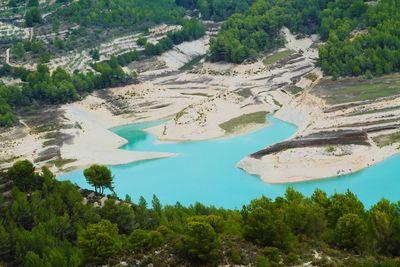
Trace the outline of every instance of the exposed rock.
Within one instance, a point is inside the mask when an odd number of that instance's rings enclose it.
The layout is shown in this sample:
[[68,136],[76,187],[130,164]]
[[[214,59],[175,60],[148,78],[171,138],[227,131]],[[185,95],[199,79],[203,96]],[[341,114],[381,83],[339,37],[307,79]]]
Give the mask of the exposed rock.
[[347,131],[338,131],[324,132],[314,133],[307,136],[301,136],[291,140],[281,142],[270,146],[255,153],[251,154],[251,157],[258,159],[266,155],[279,152],[287,149],[303,147],[323,146],[332,145],[347,145],[352,144],[369,146],[370,144],[368,141],[368,136],[366,131],[354,130],[349,130]]

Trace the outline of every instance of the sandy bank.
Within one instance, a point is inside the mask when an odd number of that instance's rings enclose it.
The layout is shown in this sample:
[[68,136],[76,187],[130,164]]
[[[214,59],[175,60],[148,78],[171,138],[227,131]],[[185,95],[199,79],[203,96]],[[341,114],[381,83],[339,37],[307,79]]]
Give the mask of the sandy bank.
[[[60,158],[76,160],[54,170],[61,173],[73,167],[82,167],[95,163],[111,165],[124,164],[139,160],[172,156],[168,153],[125,151],[118,148],[127,141],[113,133],[108,128],[126,124],[168,118],[166,123],[146,130],[162,141],[175,141],[202,140],[227,137],[226,132],[219,126],[223,123],[243,115],[262,111],[275,114],[277,118],[297,125],[298,129],[293,138],[325,131],[333,131],[337,129],[362,129],[362,127],[353,127],[356,122],[379,121],[383,118],[369,113],[353,117],[345,114],[374,109],[381,109],[387,106],[400,106],[399,98],[327,112],[328,107],[322,99],[312,94],[311,90],[323,75],[315,65],[315,60],[318,56],[316,37],[297,39],[286,29],[282,29],[288,41],[284,49],[294,52],[289,56],[273,63],[264,63],[262,58],[252,63],[238,65],[234,64],[201,62],[188,71],[178,71],[185,63],[206,52],[208,36],[202,39],[181,44],[153,60],[164,63],[164,68],[154,69],[149,62],[144,62],[141,76],[147,78],[138,84],[98,91],[79,102],[61,106],[63,122],[60,132],[67,137],[58,148]],[[367,167],[385,159],[398,151],[395,145],[379,148],[371,139],[383,133],[369,134],[371,146],[351,145],[339,145],[331,147],[305,147],[286,150],[257,159],[248,157],[239,162],[237,166],[250,173],[258,175],[267,183],[287,183],[318,179],[351,173]],[[16,156],[31,159],[38,159],[38,152],[48,148],[43,143],[44,134],[37,135],[27,126],[18,132],[23,135],[18,142],[5,146],[0,158],[11,158]],[[263,125],[249,123],[229,135],[245,134]],[[55,157],[38,160],[39,165],[48,164]],[[400,108],[395,115],[392,111],[381,116],[400,117]]]
[[173,156],[175,154],[168,153],[129,151],[118,148],[127,143],[127,140],[115,134],[108,129],[111,127],[131,123],[133,119],[113,115],[104,107],[93,110],[88,107],[97,100],[93,97],[89,97],[84,101],[66,105],[62,107],[66,119],[70,122],[74,123],[76,127],[63,130],[63,133],[70,135],[72,138],[61,146],[61,154],[63,158],[70,159],[77,159],[63,168],[74,168],[86,166],[95,163],[109,165],[127,164],[136,161]]
[[308,181],[340,176],[359,171],[380,162],[397,153],[397,149],[393,147],[389,147],[382,149],[376,147],[358,146],[342,146],[336,148],[336,153],[329,153],[325,147],[311,147],[287,150],[273,155],[269,155],[259,159],[247,157],[239,162],[237,166],[245,170],[249,173],[257,175],[265,182],[274,184],[289,183]]
[[[264,181],[268,183],[290,183],[321,179],[345,175],[359,171],[399,153],[399,144],[395,142],[390,145],[380,146],[375,142],[375,138],[380,136],[398,132],[398,130],[384,130],[368,133],[369,146],[361,145],[340,145],[336,144],[314,147],[303,147],[286,149],[276,153],[268,154],[258,159],[249,156],[240,161],[237,166],[248,172],[259,176]],[[294,140],[299,137],[326,131],[351,130],[364,130],[388,126],[395,126],[397,122],[386,122],[387,118],[397,118],[400,114],[400,109],[390,108],[400,106],[400,98],[385,99],[361,105],[356,103],[346,108],[342,108],[332,112],[326,112],[331,108],[320,98],[310,93],[311,84],[301,95],[293,98],[276,113],[276,118],[295,124],[299,127],[297,133],[290,139]],[[383,112],[375,112],[381,110]]]

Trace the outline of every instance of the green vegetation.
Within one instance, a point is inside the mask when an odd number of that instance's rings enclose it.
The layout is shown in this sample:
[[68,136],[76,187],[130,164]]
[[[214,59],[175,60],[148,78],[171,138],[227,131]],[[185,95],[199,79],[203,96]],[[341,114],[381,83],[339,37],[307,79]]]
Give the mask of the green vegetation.
[[126,84],[136,80],[136,75],[131,76],[124,73],[116,58],[113,58],[107,62],[98,63],[93,65],[96,73],[90,72],[86,74],[75,72],[71,75],[61,68],[57,68],[51,75],[46,65],[38,65],[37,71],[31,71],[21,68],[13,68],[8,65],[4,65],[0,70],[0,75],[11,76],[15,78],[20,78],[24,83],[20,86],[7,86],[0,83],[0,126],[10,126],[16,121],[14,114],[13,116],[12,108],[28,106],[36,102],[51,104],[57,104],[70,102],[79,99],[80,96],[91,92],[94,90]]
[[25,14],[25,24],[27,27],[31,27],[35,25],[35,24],[39,24],[43,22],[42,16],[40,11],[38,7],[31,7]]
[[130,63],[139,59],[139,53],[135,50],[133,51],[131,51],[118,56],[117,55],[117,60],[119,64],[119,65],[124,66],[128,65]]
[[205,28],[195,19],[185,20],[183,26],[181,30],[173,32],[169,32],[165,38],[159,40],[157,44],[153,44],[149,42],[145,42],[145,53],[147,56],[158,55],[172,48],[174,44],[179,44],[185,41],[189,41],[197,39],[203,36],[205,32]]
[[183,18],[184,10],[176,5],[173,1],[153,0],[146,1],[134,0],[85,0],[81,1],[74,1],[67,7],[61,9],[49,18],[49,22],[60,20],[68,22],[76,23],[84,27],[94,27],[97,29],[106,29],[122,27],[126,29],[137,29],[142,26],[147,28],[149,23],[153,25],[163,23],[173,24],[182,22]]
[[362,80],[358,80],[353,78],[349,78],[338,81],[334,81],[324,80],[317,85],[313,90],[314,93],[326,100],[328,104],[336,104],[359,101],[374,100],[384,97],[396,96],[400,94],[400,80],[398,75],[391,75],[372,79]]
[[187,114],[187,108],[185,108],[183,109],[177,113],[176,112],[175,119],[174,117],[175,122],[179,120],[180,118],[186,114]]
[[[1,178],[11,180],[14,184],[0,188],[9,192],[0,198],[0,264],[8,266],[73,266],[114,265],[122,261],[134,264],[159,266],[162,262],[170,266],[215,266],[223,264],[232,264],[259,266],[290,266],[312,261],[317,266],[398,266],[400,253],[400,226],[399,203],[392,203],[383,199],[366,211],[354,194],[348,191],[343,194],[335,193],[329,197],[322,190],[317,190],[308,198],[290,188],[285,195],[274,200],[264,197],[252,201],[240,210],[230,210],[205,206],[199,203],[186,207],[179,205],[163,206],[154,195],[150,208],[142,197],[135,205],[128,196],[124,202],[109,196],[102,207],[96,208],[90,202],[84,201],[77,187],[66,181],[60,183],[46,167],[37,173],[33,164],[28,161],[18,161],[6,172],[1,174]],[[317,260],[312,257],[314,249],[323,254],[323,259]],[[97,195],[98,202],[104,195]]]
[[41,63],[45,63],[49,61],[48,59],[49,55],[49,54],[45,47],[45,43],[43,41],[37,40],[24,40],[22,41],[17,43],[13,45],[11,55],[17,59],[20,59],[26,56],[27,53],[34,58],[37,57],[40,59]]
[[247,11],[233,15],[224,23],[218,36],[210,40],[210,60],[215,61],[226,61],[240,63],[247,59],[253,60],[262,52],[269,51],[282,45],[284,41],[280,31],[283,26],[287,27],[293,32],[302,34],[319,33],[323,39],[328,41],[319,51],[320,58],[319,62],[324,73],[332,75],[335,80],[340,76],[355,76],[364,75],[368,77],[400,71],[400,35],[398,30],[400,26],[400,0],[383,0],[374,5],[368,5],[362,0],[351,1],[333,0],[276,0],[270,1],[256,0]]
[[183,65],[179,70],[183,71],[187,71],[192,70],[194,66],[195,66],[202,60],[203,56],[198,56],[194,58],[188,62]]
[[372,138],[375,143],[380,147],[383,147],[392,145],[396,143],[400,143],[400,132],[390,134],[377,136]]
[[[232,15],[222,26],[218,37],[210,39],[210,59],[213,61],[226,61],[240,63],[247,59],[254,60],[260,52],[270,51],[284,44],[284,39],[280,32],[282,27],[286,26],[292,31],[298,33],[314,33],[318,31],[322,15],[321,11],[327,8],[329,0],[274,0],[270,1],[260,0],[256,0],[246,12]],[[335,11],[337,7],[334,5]]]
[[[357,10],[356,16],[350,16],[343,15],[335,20],[335,16],[329,16],[330,21],[325,21],[331,29],[326,37],[328,38],[327,43],[320,50],[320,60],[321,66],[324,72],[332,75],[335,80],[339,76],[354,76],[365,75],[369,77],[372,75],[380,76],[387,73],[398,72],[400,69],[400,36],[399,32],[400,22],[400,0],[383,0],[374,5],[370,5],[368,9],[364,8]],[[366,27],[366,31],[360,33],[354,36],[350,33],[354,30],[358,30]]]
[[400,109],[400,107],[398,106],[393,106],[395,107],[390,107],[378,109],[374,109],[366,111],[360,111],[352,112],[345,115],[347,116],[353,116],[364,115],[377,113],[386,112],[395,111]]
[[210,97],[211,96],[205,93],[198,92],[196,93],[181,93],[181,95],[196,96],[206,97]]
[[242,115],[238,117],[234,118],[219,125],[226,133],[231,133],[247,125],[252,124],[262,124],[266,123],[266,116],[268,112],[261,111],[259,112],[251,113]]
[[310,81],[314,82],[318,79],[318,75],[316,73],[312,72],[308,73],[306,76],[305,74],[305,78],[309,79]]
[[353,99],[356,101],[371,100],[375,100],[382,97],[386,97],[400,94],[400,87],[396,87],[388,86],[380,90],[374,85],[367,85],[362,85],[337,89],[335,93],[338,95],[350,95],[354,97]]
[[115,257],[121,249],[121,244],[118,237],[118,228],[116,224],[112,224],[109,220],[102,220],[98,223],[94,224],[89,224],[86,229],[79,237],[78,244],[84,256],[88,262],[98,264],[105,263],[107,259]]
[[[39,5],[26,3],[27,1],[14,0],[9,2],[10,12],[16,12],[15,16],[23,16],[25,20],[24,26],[29,27],[35,27],[35,35],[44,37],[46,48],[40,56],[40,63],[48,62],[52,55],[60,56],[65,54],[70,51],[76,50],[80,51],[89,47],[96,47],[102,42],[122,35],[134,31],[141,31],[146,32],[151,27],[162,24],[179,24],[184,26],[189,23],[185,16],[185,12],[184,8],[178,6],[174,1],[154,0],[145,1],[135,0],[85,0],[81,1],[61,0],[55,2],[47,1]],[[125,65],[137,58],[131,54],[127,54],[126,57],[134,57],[128,60],[122,58],[121,66]],[[32,58],[24,58],[25,63],[32,63]],[[178,39],[187,34],[187,31],[178,36]],[[1,18],[8,20],[8,14]],[[99,59],[98,55],[93,55],[95,60]],[[8,40],[9,43],[15,43],[15,40]],[[42,18],[42,13],[47,16]]]
[[100,53],[98,49],[93,49],[89,51],[89,53],[93,60],[98,61],[100,58]]
[[251,5],[254,1],[252,0],[175,0],[176,4],[180,6],[190,9],[198,9],[204,19],[209,20],[221,21],[224,20],[230,16],[235,13],[240,13],[248,10]]
[[98,192],[102,194],[104,193],[104,189],[108,189],[112,191],[113,191],[113,177],[111,173],[111,170],[105,166],[95,164],[84,170],[84,175],[88,183],[89,184],[93,186],[95,188],[95,192]]
[[270,65],[275,63],[285,58],[286,58],[294,53],[294,51],[289,50],[285,50],[283,51],[277,52],[271,55],[266,57],[263,61],[264,64],[266,65]]
[[173,46],[181,43],[185,41],[191,41],[197,39],[201,37],[205,34],[205,29],[203,25],[199,21],[195,19],[189,20],[183,20],[183,25],[181,30],[173,32],[169,32],[166,37],[161,39],[155,44],[150,43],[144,38],[138,38],[137,44],[145,47],[144,53],[136,51],[137,50],[127,52],[117,56],[116,59],[120,66],[125,66],[129,64],[134,61],[138,60],[142,55],[149,56],[159,55],[173,48]]
[[335,152],[337,149],[334,145],[331,145],[327,146],[325,150],[326,152],[331,153]]
[[71,159],[61,158],[61,157],[54,160],[48,162],[52,164],[53,164],[58,168],[60,168],[67,164],[71,163],[76,161],[76,159]]

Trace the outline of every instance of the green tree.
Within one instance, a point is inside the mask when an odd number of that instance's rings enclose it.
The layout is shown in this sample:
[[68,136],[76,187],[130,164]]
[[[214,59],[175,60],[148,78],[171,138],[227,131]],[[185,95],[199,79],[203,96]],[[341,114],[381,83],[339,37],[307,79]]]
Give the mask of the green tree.
[[255,267],[270,267],[271,265],[270,260],[269,262],[268,258],[261,256],[259,256],[256,258]]
[[290,228],[284,219],[284,213],[280,211],[272,201],[267,198],[263,197],[259,199],[253,200],[250,205],[243,207],[242,213],[244,225],[243,226],[243,234],[246,239],[263,246],[273,246],[284,249],[290,250],[295,244],[296,240]]
[[6,127],[11,126],[15,123],[16,119],[11,107],[5,100],[0,97],[0,127]]
[[138,252],[138,251],[143,252],[160,247],[163,243],[164,239],[161,233],[157,231],[147,231],[140,229],[135,229],[131,234],[128,239],[129,243],[129,249],[133,251]]
[[198,222],[189,222],[185,234],[184,241],[184,251],[193,259],[197,261],[204,262],[211,262],[217,259],[219,251],[220,244],[219,239],[216,233],[212,227],[208,223]]
[[136,252],[139,251],[143,251],[147,249],[148,249],[148,232],[144,231],[146,230],[139,229],[135,229],[130,235],[128,239],[129,243],[129,249]]
[[96,192],[103,194],[105,188],[106,189],[113,191],[113,177],[110,169],[103,165],[99,165],[95,164],[93,165],[92,165],[88,168],[84,170],[84,175],[87,181],[90,185],[94,186]]
[[25,14],[25,24],[27,27],[31,27],[35,25],[43,22],[40,10],[36,7],[32,7],[32,8],[28,10]]
[[43,266],[43,262],[39,255],[38,256],[35,252],[29,251],[26,255],[25,257],[23,266],[26,267],[34,267]]
[[221,233],[224,231],[225,227],[225,222],[223,218],[219,216],[213,215],[198,215],[196,216],[192,216],[187,219],[188,222],[202,222],[210,224],[213,228],[216,233]]
[[348,191],[344,194],[335,194],[331,196],[330,204],[326,210],[327,214],[328,221],[331,227],[335,227],[338,219],[342,216],[349,213],[360,215],[364,213],[364,206],[352,192]]
[[147,42],[147,38],[143,37],[141,37],[137,39],[136,43],[141,46],[145,46]]
[[20,42],[16,44],[12,47],[12,54],[18,59],[20,59],[25,55],[26,51],[24,46],[23,43]]
[[139,199],[139,202],[137,207],[136,208],[135,212],[137,221],[141,229],[150,229],[151,227],[151,218],[150,213],[147,207],[147,203],[144,197],[142,195]]
[[17,193],[17,197],[16,195],[15,198],[11,207],[11,215],[14,222],[18,225],[26,229],[30,229],[32,228],[34,224],[34,220],[31,208],[27,199],[27,198],[26,194],[22,193]]
[[43,178],[36,174],[34,165],[30,161],[26,160],[21,160],[23,161],[18,161],[8,170],[7,175],[21,191],[29,192],[39,187],[43,182]]
[[126,204],[122,203],[117,205],[114,200],[109,199],[105,201],[104,206],[98,211],[103,219],[106,219],[118,225],[119,232],[122,234],[127,234],[131,233],[136,226],[135,215],[131,207]]
[[396,239],[396,234],[394,229],[396,222],[398,218],[397,209],[398,208],[395,204],[391,204],[388,200],[382,199],[376,204],[371,208],[368,214],[371,232],[373,236],[376,243],[374,246],[380,253],[387,254],[393,253],[392,248],[395,247],[392,242]]
[[6,255],[8,254],[11,247],[11,242],[10,235],[6,229],[3,225],[3,224],[0,220],[0,256],[2,255]]
[[263,251],[263,255],[268,258],[269,261],[275,263],[279,263],[282,259],[279,249],[274,247],[265,247]]
[[98,49],[93,49],[89,51],[89,53],[93,60],[98,61],[100,58],[100,53]]
[[349,249],[351,249],[362,252],[366,247],[367,237],[367,230],[366,225],[363,219],[356,214],[349,213],[342,216],[338,221],[335,229],[336,241],[339,247]]
[[118,228],[116,224],[112,224],[109,220],[102,220],[96,224],[89,224],[85,230],[80,234],[78,240],[78,244],[85,258],[88,263],[92,263],[99,264],[104,263],[116,256],[120,250],[120,242],[118,234]]

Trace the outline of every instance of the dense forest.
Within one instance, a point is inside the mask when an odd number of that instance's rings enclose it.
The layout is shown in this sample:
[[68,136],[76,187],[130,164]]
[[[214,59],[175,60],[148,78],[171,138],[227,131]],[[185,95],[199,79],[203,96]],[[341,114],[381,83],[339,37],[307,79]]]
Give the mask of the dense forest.
[[77,72],[70,74],[58,67],[53,73],[50,73],[48,67],[44,65],[38,65],[37,70],[31,71],[17,67],[17,68],[6,65],[0,68],[0,76],[10,76],[14,78],[19,78],[24,83],[20,86],[9,86],[0,83],[0,126],[11,126],[16,120],[12,109],[29,106],[35,104],[58,104],[70,102],[76,100],[80,97],[97,89],[107,88],[136,81],[136,74],[129,75],[124,73],[117,60],[114,56],[110,61],[94,64],[93,67],[96,72],[81,73]]
[[134,0],[101,0],[97,1],[93,0],[84,0],[80,1],[68,1],[73,3],[69,6],[58,11],[56,15],[50,18],[50,22],[59,21],[69,21],[87,27],[95,27],[96,29],[122,27],[131,29],[143,26],[146,28],[146,24],[154,24],[165,23],[174,24],[183,22],[184,9],[176,5],[174,1],[162,0],[152,0],[148,1]]
[[[127,261],[137,265],[165,266],[235,264],[254,264],[258,266],[288,266],[297,264],[305,260],[306,250],[316,249],[328,253],[334,251],[335,255],[347,255],[340,259],[313,259],[316,266],[398,266],[400,251],[400,222],[399,203],[392,203],[383,199],[367,210],[352,192],[327,196],[322,190],[316,190],[309,198],[289,188],[284,196],[271,200],[265,196],[254,200],[240,210],[230,210],[197,204],[185,207],[180,204],[163,206],[155,195],[150,206],[142,196],[138,203],[133,203],[129,196],[122,202],[112,195],[100,208],[84,200],[78,188],[69,182],[59,182],[46,167],[37,173],[33,164],[28,161],[19,161],[1,176],[2,190],[4,197],[0,198],[0,260],[14,266],[77,266],[95,264],[115,264],[121,261]],[[112,189],[112,175],[106,166],[93,165],[84,171],[87,181],[98,189],[106,187]]]
[[[260,52],[267,51],[284,44],[284,39],[280,32],[283,26],[287,27],[292,31],[298,33],[305,33],[309,34],[317,31],[321,22],[321,11],[327,8],[328,0],[276,0],[272,1],[256,0],[249,10],[242,14],[236,14],[232,16],[224,23],[218,36],[210,41],[210,57],[212,61],[217,61],[224,60],[238,63],[242,62],[246,59],[253,59],[257,57]],[[359,1],[345,1],[348,3],[355,3]]]
[[[320,50],[320,60],[321,66],[325,73],[332,75],[335,78],[348,75],[353,76],[365,75],[367,77],[374,75],[378,76],[400,70],[400,0],[380,0],[377,5],[369,7],[365,12],[361,12],[354,17],[336,18],[338,19],[325,23],[335,25],[330,31],[327,42]],[[360,28],[360,23],[364,26]]]
[[[262,53],[268,52],[283,45],[285,41],[281,33],[282,27],[288,27],[291,31],[300,35],[318,33],[326,43],[320,50],[319,64],[325,73],[334,77],[364,75],[368,77],[399,71],[400,67],[399,58],[400,37],[398,29],[399,24],[400,0],[385,0],[374,2],[359,0],[352,1],[336,0],[182,0],[171,1],[161,0],[142,1],[134,0],[125,1],[121,0],[103,1],[88,0],[80,1],[57,1],[58,4],[68,4],[63,8],[58,10],[43,21],[38,1],[33,0],[26,3],[25,23],[27,27],[45,23],[55,25],[62,23],[75,23],[81,26],[94,28],[98,31],[109,29],[146,29],[150,26],[161,23],[184,24],[185,9],[198,10],[202,19],[225,20],[217,37],[210,40],[210,60],[215,61],[224,61],[240,63],[246,60],[254,60]],[[170,35],[156,45],[148,44],[146,55],[158,55],[172,46]],[[17,45],[12,49],[18,59],[25,51],[37,51],[38,43],[25,42]],[[42,49],[37,52],[41,63],[49,61],[49,53]],[[59,40],[54,41],[54,47],[71,46],[73,38],[64,44]],[[9,6],[18,6],[21,1],[11,0]],[[86,31],[80,28],[77,33]]]
[[351,1],[335,0],[276,0],[272,1],[256,0],[246,12],[233,15],[224,23],[218,36],[210,40],[210,60],[215,61],[227,61],[240,63],[247,59],[253,60],[262,52],[268,51],[283,45],[284,41],[280,31],[283,26],[287,27],[293,32],[300,34],[319,33],[322,39],[328,41],[320,50],[320,64],[324,72],[331,75],[335,78],[348,75],[357,76],[364,74],[368,76],[377,75],[399,71],[400,67],[399,53],[400,43],[400,0],[382,0],[376,3],[368,4],[362,0]]

